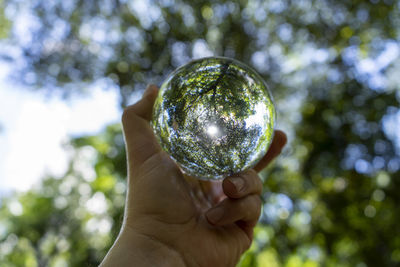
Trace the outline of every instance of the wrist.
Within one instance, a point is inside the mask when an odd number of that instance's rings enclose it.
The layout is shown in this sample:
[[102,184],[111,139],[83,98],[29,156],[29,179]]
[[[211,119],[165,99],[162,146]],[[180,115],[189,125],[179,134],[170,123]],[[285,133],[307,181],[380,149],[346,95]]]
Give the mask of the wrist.
[[138,233],[133,229],[128,227],[124,227],[117,239],[100,266],[106,267],[109,266],[119,266],[123,267],[128,266],[141,266],[145,267],[149,266],[182,267],[186,266],[183,259],[179,253],[171,247],[154,238]]

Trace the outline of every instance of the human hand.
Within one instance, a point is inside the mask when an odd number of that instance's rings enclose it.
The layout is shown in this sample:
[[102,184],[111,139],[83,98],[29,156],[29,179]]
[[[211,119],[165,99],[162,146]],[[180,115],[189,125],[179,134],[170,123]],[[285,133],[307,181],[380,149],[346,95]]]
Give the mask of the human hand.
[[275,131],[274,139],[268,152],[260,162],[252,169],[227,178],[222,181],[202,181],[184,175],[167,153],[163,151],[157,142],[149,123],[152,113],[153,104],[159,89],[151,84],[146,90],[141,100],[124,111],[123,122],[128,162],[128,189],[124,223],[119,237],[102,264],[108,266],[234,266],[242,255],[251,245],[254,227],[259,217],[262,203],[260,197],[262,190],[262,183],[257,174],[274,158],[279,154],[286,142],[286,135],[280,130]]

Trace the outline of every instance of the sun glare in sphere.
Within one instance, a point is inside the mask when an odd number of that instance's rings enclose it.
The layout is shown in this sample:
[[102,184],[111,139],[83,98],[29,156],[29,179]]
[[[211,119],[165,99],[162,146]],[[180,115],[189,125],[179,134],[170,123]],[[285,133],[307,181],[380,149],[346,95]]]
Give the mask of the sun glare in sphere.
[[219,132],[218,127],[214,125],[210,125],[207,130],[208,135],[212,136],[210,137],[215,137],[218,133]]

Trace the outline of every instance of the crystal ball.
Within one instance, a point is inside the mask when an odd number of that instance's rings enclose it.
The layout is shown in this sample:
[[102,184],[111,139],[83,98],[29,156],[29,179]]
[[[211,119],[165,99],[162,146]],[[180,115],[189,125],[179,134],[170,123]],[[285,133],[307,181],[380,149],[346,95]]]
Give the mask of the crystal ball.
[[214,180],[226,177],[253,167],[266,153],[271,143],[273,137],[275,118],[275,110],[272,98],[265,82],[255,71],[243,63],[233,59],[221,57],[211,57],[194,60],[179,68],[169,75],[160,88],[153,110],[153,117],[151,123],[157,139],[162,148],[168,153],[185,174],[204,180]]

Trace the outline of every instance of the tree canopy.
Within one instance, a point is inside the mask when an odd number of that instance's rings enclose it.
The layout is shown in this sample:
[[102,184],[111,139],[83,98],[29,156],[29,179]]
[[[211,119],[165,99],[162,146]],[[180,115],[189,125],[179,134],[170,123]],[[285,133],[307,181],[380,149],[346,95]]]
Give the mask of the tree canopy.
[[[88,93],[89,84],[103,80],[106,89],[119,91],[121,108],[131,103],[133,93],[142,90],[149,83],[160,84],[171,71],[192,59],[212,55],[232,57],[254,67],[266,81],[275,99],[278,115],[278,127],[288,131],[289,143],[282,156],[262,173],[264,185],[263,210],[252,247],[242,258],[240,266],[398,266],[400,262],[400,140],[400,2],[395,0],[345,1],[288,0],[192,1],[175,0],[107,1],[76,1],[4,0],[0,2],[0,57],[12,63],[15,70],[12,78],[27,85],[34,90],[44,90],[50,94],[67,96]],[[72,138],[70,144],[75,154],[68,171],[63,177],[46,177],[40,185],[25,193],[17,193],[0,201],[0,261],[9,266],[77,266],[98,264],[116,236],[122,220],[126,175],[123,142],[120,125],[110,125],[100,135]]]

